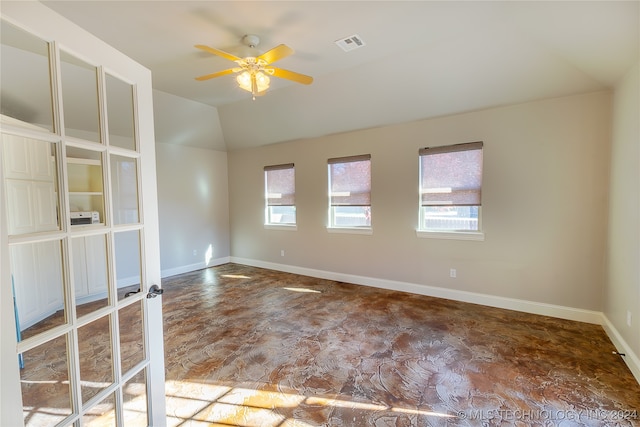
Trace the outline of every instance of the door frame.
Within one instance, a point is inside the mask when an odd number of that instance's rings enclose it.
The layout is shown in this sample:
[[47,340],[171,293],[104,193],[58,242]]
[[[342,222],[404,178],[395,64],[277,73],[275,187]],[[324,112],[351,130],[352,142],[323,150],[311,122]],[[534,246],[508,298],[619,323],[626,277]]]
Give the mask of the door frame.
[[[143,289],[148,289],[152,284],[161,285],[158,213],[152,90],[150,71],[39,2],[5,2],[2,6],[2,18],[46,41],[59,43],[126,78],[135,84],[137,96],[136,109],[138,120],[137,125],[140,159],[140,182],[142,202],[140,213],[144,229],[141,234],[144,240],[142,255],[144,259]],[[7,210],[5,202],[4,183],[0,183],[0,317],[2,328],[0,343],[0,425],[23,425],[20,376],[16,355],[17,342],[15,334],[15,322],[11,289],[8,230],[6,226]],[[146,333],[149,361],[147,368],[147,393],[149,409],[149,423],[153,426],[166,426],[162,310],[162,297],[146,299]],[[2,164],[2,154],[0,149],[0,167]]]

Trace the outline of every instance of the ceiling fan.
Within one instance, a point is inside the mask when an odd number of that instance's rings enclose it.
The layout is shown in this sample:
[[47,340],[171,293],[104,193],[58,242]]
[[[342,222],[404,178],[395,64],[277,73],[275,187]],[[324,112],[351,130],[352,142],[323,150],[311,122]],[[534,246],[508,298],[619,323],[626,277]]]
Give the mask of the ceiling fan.
[[[269,76],[272,76],[289,80],[308,85],[313,82],[313,78],[309,76],[295,72],[279,68],[271,67],[271,64],[294,53],[293,49],[283,44],[281,44],[257,57],[249,56],[242,58],[221,50],[202,45],[195,45],[195,47],[237,63],[236,67],[197,77],[196,80],[202,81],[234,73],[240,73],[235,77],[239,87],[252,93],[253,97],[263,95],[269,87],[270,81]],[[254,48],[258,45],[260,40],[258,36],[254,35],[245,35],[242,40],[245,45]]]

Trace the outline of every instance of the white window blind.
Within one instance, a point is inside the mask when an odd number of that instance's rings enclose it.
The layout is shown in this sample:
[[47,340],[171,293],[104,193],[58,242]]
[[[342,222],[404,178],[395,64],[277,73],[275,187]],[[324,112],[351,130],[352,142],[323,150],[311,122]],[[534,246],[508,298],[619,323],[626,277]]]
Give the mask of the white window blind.
[[329,196],[330,200],[329,213],[329,228],[349,228],[370,229],[371,225],[371,155],[354,156],[328,159],[329,175]]
[[420,216],[419,231],[440,232],[480,232],[481,222],[483,147],[483,142],[474,142],[440,147],[424,148],[419,151],[420,165]]
[[425,148],[420,150],[421,174],[421,206],[481,206],[483,142],[475,142],[442,147]]
[[362,155],[348,157],[329,159],[330,192],[331,206],[370,206],[371,202],[370,196],[371,186],[371,180],[370,155]]
[[266,179],[267,205],[271,206],[291,206],[295,205],[295,176],[294,163],[280,165],[268,166],[264,167]]
[[295,224],[295,169],[293,163],[264,167],[265,179],[266,219],[266,224]]

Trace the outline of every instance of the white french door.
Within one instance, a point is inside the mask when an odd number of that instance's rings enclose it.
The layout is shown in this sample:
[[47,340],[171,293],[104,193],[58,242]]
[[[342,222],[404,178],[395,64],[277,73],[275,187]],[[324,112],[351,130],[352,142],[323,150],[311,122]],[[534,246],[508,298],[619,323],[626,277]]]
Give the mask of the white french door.
[[0,425],[161,426],[166,424],[164,398],[164,360],[155,167],[151,79],[150,72],[37,2],[9,2],[3,5],[1,27],[0,148],[0,310],[2,333],[0,349]]

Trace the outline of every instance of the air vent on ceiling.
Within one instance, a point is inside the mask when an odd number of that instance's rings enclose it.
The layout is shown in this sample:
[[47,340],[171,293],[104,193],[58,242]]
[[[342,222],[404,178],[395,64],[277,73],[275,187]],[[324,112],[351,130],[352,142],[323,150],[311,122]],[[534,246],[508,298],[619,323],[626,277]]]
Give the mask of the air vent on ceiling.
[[364,41],[357,35],[353,35],[346,38],[335,41],[336,44],[346,52],[359,48],[365,45]]

